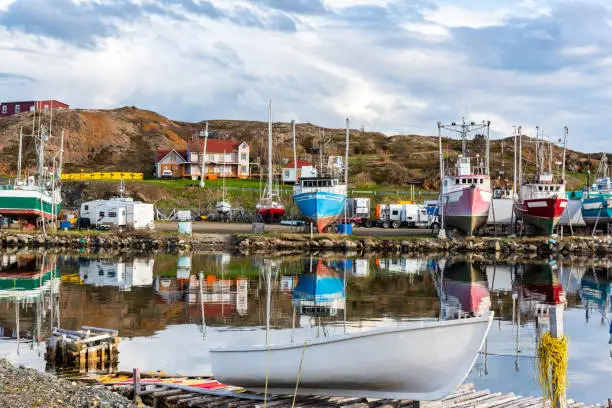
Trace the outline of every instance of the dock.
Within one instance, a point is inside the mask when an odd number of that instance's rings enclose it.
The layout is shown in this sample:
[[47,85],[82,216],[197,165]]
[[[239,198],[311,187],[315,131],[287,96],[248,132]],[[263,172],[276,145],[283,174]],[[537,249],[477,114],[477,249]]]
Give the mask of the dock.
[[[298,407],[302,408],[327,407],[366,408],[397,408],[401,407],[424,408],[550,408],[549,402],[543,403],[542,397],[527,397],[509,393],[491,392],[487,390],[476,390],[473,384],[460,385],[455,392],[440,401],[421,402],[406,400],[312,396],[300,396],[286,395],[267,395],[221,384],[211,377],[176,377],[155,373],[141,373],[136,369],[133,375],[124,372],[113,376],[103,377],[99,379],[106,387],[131,399],[136,399],[149,406],[159,408],[204,407],[249,408],[273,408]],[[567,408],[601,408],[609,406],[601,404],[589,405],[568,399]]]

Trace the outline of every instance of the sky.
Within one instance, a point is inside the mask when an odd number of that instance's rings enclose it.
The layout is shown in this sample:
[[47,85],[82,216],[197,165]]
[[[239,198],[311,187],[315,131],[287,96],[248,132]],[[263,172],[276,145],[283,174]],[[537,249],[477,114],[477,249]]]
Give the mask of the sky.
[[272,99],[274,120],[308,122],[327,127],[344,127],[344,117],[349,117],[353,127],[393,134],[436,134],[438,120],[447,123],[465,118],[473,121],[491,120],[493,138],[511,135],[514,125],[522,125],[525,133],[534,134],[536,124],[555,140],[562,136],[563,126],[569,126],[569,147],[589,152],[608,151],[607,120],[612,91],[612,3],[607,0],[119,0],[0,0],[0,100],[59,99],[76,108],[114,108],[128,105],[153,110],[175,120],[238,119],[267,121],[267,101]]

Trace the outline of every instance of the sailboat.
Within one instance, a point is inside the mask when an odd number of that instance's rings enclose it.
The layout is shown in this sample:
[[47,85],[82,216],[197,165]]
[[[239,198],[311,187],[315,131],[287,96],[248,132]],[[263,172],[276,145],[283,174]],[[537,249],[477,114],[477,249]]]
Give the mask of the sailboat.
[[[474,122],[467,123],[464,119],[461,124],[452,123],[448,125],[443,125],[438,121],[441,181],[440,206],[442,210],[442,221],[444,225],[444,229],[455,228],[468,236],[472,236],[476,229],[487,223],[492,197],[492,192],[489,171],[489,132],[490,122],[484,122],[478,125]],[[460,134],[462,141],[462,153],[458,156],[454,168],[445,168],[442,147],[441,129],[451,130]],[[468,156],[467,137],[471,133],[482,129],[487,130],[485,151],[486,149],[485,161],[478,155],[473,158]]]
[[601,224],[602,225],[609,224],[612,220],[612,180],[609,173],[607,154],[603,153],[595,182],[592,186],[588,186],[587,190],[583,195],[581,206],[582,216],[586,224],[591,225]]
[[[347,194],[348,176],[348,154],[349,122],[347,118],[346,141],[346,154],[344,166],[344,182],[340,182],[339,177],[331,172],[323,161],[324,154],[319,150],[321,161],[320,165],[321,171],[314,177],[303,177],[294,184],[293,198],[300,211],[306,220],[314,225],[319,233],[324,232],[327,227],[336,221],[345,210]],[[324,141],[320,140],[318,149],[324,149]],[[295,157],[295,122],[293,128],[294,150]],[[297,176],[297,167],[294,172]],[[294,165],[297,165],[294,159]]]
[[225,180],[226,169],[225,152],[223,154],[224,159],[223,160],[222,183],[222,200],[216,203],[216,212],[222,215],[226,215],[230,213],[232,208],[230,203],[226,201],[226,197]]
[[[319,338],[299,344],[289,343],[273,344],[270,339],[270,291],[271,269],[268,265],[266,272],[268,284],[267,289],[267,309],[266,344],[211,348],[210,353],[213,373],[216,379],[225,384],[238,386],[258,392],[266,392],[276,394],[387,398],[423,401],[440,399],[454,391],[469,373],[483,345],[493,318],[493,313],[489,312],[483,316],[447,321],[421,321],[409,322],[395,328],[385,328]],[[330,295],[342,294],[340,287],[332,278]]]
[[273,159],[272,132],[272,115],[271,100],[268,107],[268,177],[267,184],[263,192],[260,200],[256,206],[257,215],[263,222],[270,223],[278,222],[285,214],[285,207],[280,201],[279,193],[277,187],[275,190],[273,183]]
[[[563,170],[561,178],[555,180],[552,171],[552,145],[549,144],[549,167],[547,172],[544,168],[544,144],[540,137],[539,126],[536,137],[536,174],[534,178],[520,184],[518,197],[514,204],[514,212],[517,218],[534,229],[537,234],[551,235],[559,222],[567,206],[568,201],[565,194],[565,154],[567,139],[567,126],[564,133]],[[522,160],[520,157],[522,153],[519,148],[519,164]]]
[[57,217],[61,207],[61,187],[60,183],[62,167],[63,145],[63,131],[62,134],[59,155],[59,166],[53,159],[53,170],[49,172],[45,162],[45,147],[52,134],[42,125],[37,132],[33,127],[33,136],[36,147],[36,153],[37,167],[35,175],[22,177],[22,151],[24,134],[20,130],[17,170],[17,177],[13,182],[0,186],[0,215],[15,220],[22,220],[33,226],[41,219],[54,221]]

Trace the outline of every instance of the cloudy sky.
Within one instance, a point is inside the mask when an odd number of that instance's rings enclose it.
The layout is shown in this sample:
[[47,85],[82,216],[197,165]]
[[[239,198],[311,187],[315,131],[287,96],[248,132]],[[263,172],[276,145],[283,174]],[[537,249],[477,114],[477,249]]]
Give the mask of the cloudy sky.
[[449,122],[465,116],[474,120],[491,119],[497,137],[511,133],[513,124],[522,124],[529,132],[538,124],[551,136],[561,136],[563,125],[570,126],[570,147],[591,151],[609,150],[607,122],[612,95],[612,2],[606,0],[137,0],[0,0],[0,100],[56,98],[79,108],[112,108],[127,105],[150,109],[177,120],[230,119],[266,120],[266,100],[273,99],[274,119],[308,121],[330,127],[343,127],[343,117],[350,116],[353,125],[390,134],[405,133],[435,134],[437,121]]

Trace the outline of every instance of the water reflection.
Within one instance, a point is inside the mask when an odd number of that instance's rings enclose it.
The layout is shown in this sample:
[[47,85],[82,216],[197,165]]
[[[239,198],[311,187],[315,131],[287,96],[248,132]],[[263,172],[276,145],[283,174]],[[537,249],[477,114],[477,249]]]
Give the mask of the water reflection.
[[[587,402],[600,402],[608,397],[595,389],[607,389],[603,381],[609,378],[610,350],[609,339],[612,262],[597,260],[506,262],[476,257],[384,258],[331,259],[291,257],[273,260],[216,254],[160,254],[150,257],[101,254],[90,256],[79,254],[52,255],[33,252],[0,255],[0,355],[44,370],[40,341],[50,335],[54,326],[73,330],[85,325],[118,329],[123,339],[120,348],[120,369],[143,368],[195,374],[209,373],[208,347],[228,344],[246,344],[265,341],[267,286],[271,288],[271,325],[273,339],[287,341],[395,325],[411,319],[445,319],[479,315],[491,309],[496,313],[495,329],[489,334],[486,349],[468,380],[482,388],[533,395],[540,395],[532,379],[537,336],[550,327],[549,312],[552,305],[564,305],[566,330],[570,338],[570,397]],[[269,283],[262,272],[271,261],[274,265],[274,273]]]

